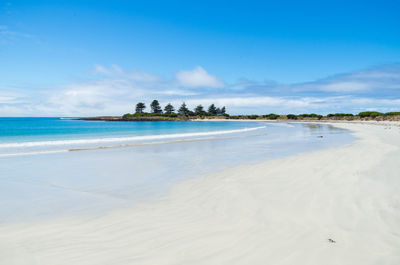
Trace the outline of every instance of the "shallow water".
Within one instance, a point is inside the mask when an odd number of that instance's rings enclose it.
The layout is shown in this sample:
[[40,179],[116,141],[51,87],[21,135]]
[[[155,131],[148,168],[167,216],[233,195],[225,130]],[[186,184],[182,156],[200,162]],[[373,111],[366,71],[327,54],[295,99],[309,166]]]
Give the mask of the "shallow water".
[[224,122],[185,122],[181,121],[171,122],[115,122],[93,121],[84,121],[71,118],[0,118],[0,157],[29,154],[65,152],[71,149],[90,148],[131,144],[141,144],[147,142],[174,139],[187,139],[189,138],[223,134],[235,132],[243,132],[256,129],[254,124],[235,122],[228,123]]
[[[90,150],[70,151],[71,144],[54,145],[50,148],[62,148],[66,152],[29,155],[3,156],[0,160],[0,222],[18,222],[60,216],[87,214],[99,214],[118,208],[131,206],[141,201],[166,194],[171,186],[181,181],[228,168],[236,165],[292,155],[304,152],[343,145],[355,139],[345,130],[335,128],[329,125],[306,124],[227,122],[217,122],[179,123],[171,122],[158,125],[133,123],[130,128],[137,126],[158,127],[140,134],[133,129],[121,132],[113,128],[114,132],[109,135],[102,131],[101,138],[152,135],[169,135],[179,133],[185,136],[138,140],[122,140],[118,142],[104,142],[72,146]],[[44,136],[26,136],[25,142],[46,141],[55,141],[63,139],[60,134],[55,138]],[[68,135],[67,139],[83,139],[98,139],[101,134],[93,133]],[[17,136],[14,135],[1,143],[16,143]],[[18,151],[7,149],[6,152],[24,153],[26,148],[17,147]],[[127,126],[121,125],[101,122],[106,126]],[[92,126],[90,122],[84,121],[85,126]],[[157,126],[174,128],[161,129]]]

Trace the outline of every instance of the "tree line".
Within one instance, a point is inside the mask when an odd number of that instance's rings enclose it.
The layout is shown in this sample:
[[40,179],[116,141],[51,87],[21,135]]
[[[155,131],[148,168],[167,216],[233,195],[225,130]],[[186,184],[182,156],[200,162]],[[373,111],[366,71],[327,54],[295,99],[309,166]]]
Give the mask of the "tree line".
[[249,115],[230,115],[229,118],[232,119],[266,119],[270,120],[283,119],[283,120],[287,119],[292,120],[315,119],[319,120],[324,119],[349,119],[347,120],[369,118],[373,119],[378,118],[382,118],[386,119],[388,118],[395,117],[399,118],[400,112],[390,112],[384,113],[373,111],[367,111],[365,112],[361,112],[357,114],[343,113],[339,113],[327,114],[326,116],[313,113],[309,114],[297,114],[299,115],[292,114],[280,115],[272,113],[265,115],[255,115],[257,114]]
[[[163,110],[158,100],[153,100],[150,105],[150,113],[155,114],[160,114],[160,115],[164,114],[172,116],[176,115],[191,116],[227,116],[225,105],[221,108],[217,107],[213,104],[210,105],[206,111],[202,105],[197,106],[191,111],[184,102],[181,105],[176,111],[175,107],[170,103],[168,103]],[[136,104],[135,111],[136,114],[146,114],[145,110],[146,106],[144,102],[140,102]]]

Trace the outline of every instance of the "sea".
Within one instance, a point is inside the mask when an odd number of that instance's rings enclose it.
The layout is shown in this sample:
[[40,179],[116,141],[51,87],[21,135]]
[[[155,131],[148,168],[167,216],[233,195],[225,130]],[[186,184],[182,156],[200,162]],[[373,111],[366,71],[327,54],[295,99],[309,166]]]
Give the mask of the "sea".
[[176,121],[154,122],[126,122],[90,121],[80,120],[75,117],[46,117],[44,118],[0,118],[0,223],[17,222],[25,222],[50,218],[60,218],[77,215],[98,215],[106,212],[128,207],[132,207],[147,200],[152,200],[166,195],[173,186],[190,179],[199,177],[243,164],[254,163],[349,144],[356,139],[348,130],[340,129],[328,124],[268,122],[260,121],[249,122],[243,121]]

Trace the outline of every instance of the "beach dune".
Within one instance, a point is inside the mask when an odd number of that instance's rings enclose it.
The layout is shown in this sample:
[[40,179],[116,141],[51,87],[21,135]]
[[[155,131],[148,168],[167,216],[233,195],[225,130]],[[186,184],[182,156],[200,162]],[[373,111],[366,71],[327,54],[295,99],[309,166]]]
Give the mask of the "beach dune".
[[336,264],[400,264],[400,128],[394,125],[354,124],[334,124],[352,130],[359,140],[343,147],[307,153],[260,163],[240,166],[178,184],[167,195],[128,209],[119,210],[103,216],[74,217],[16,224],[7,224],[0,226],[0,264],[10,265],[35,264],[63,265],[148,264],[209,264],[303,264],[307,265]]

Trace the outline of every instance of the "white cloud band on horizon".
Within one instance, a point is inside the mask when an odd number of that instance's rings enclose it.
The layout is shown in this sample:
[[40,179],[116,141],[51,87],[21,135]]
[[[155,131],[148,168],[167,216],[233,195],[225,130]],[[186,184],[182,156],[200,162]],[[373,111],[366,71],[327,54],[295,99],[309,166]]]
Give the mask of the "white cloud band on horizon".
[[[400,64],[379,67],[330,77],[306,83],[296,84],[279,84],[270,81],[264,82],[258,82],[246,80],[232,84],[226,84],[216,77],[209,74],[201,67],[197,67],[193,70],[184,70],[178,71],[175,77],[168,79],[149,73],[138,71],[126,71],[114,64],[109,68],[97,64],[92,72],[93,76],[87,80],[64,85],[52,90],[11,93],[9,89],[0,89],[0,116],[73,116],[118,115],[133,111],[135,103],[142,101],[148,105],[152,99],[158,99],[163,106],[169,102],[174,104],[176,108],[184,101],[192,108],[200,103],[205,107],[212,103],[227,107],[228,113],[236,114],[296,113],[317,112],[323,114],[331,112],[347,112],[356,113],[363,110],[392,111],[400,111]],[[209,89],[193,89],[199,87],[206,87]],[[182,85],[186,82],[187,86]]]

